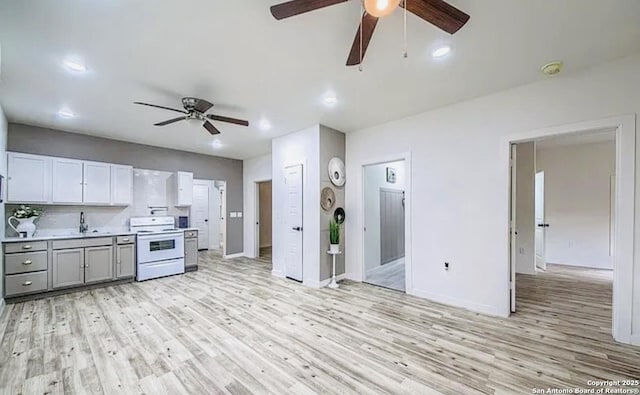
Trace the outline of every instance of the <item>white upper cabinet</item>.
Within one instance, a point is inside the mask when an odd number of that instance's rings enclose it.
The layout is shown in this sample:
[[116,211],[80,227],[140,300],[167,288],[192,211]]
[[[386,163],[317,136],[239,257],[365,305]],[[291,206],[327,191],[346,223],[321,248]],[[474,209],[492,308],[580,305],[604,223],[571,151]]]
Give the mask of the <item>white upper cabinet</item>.
[[133,168],[130,166],[27,154],[8,152],[7,157],[8,170],[7,185],[7,203],[35,203],[69,205],[125,206],[133,204]]
[[8,153],[7,201],[11,202],[30,203],[46,203],[50,201],[51,183],[51,159],[43,156],[15,153]]
[[193,173],[179,171],[174,173],[172,177],[173,181],[174,195],[174,206],[179,207],[191,206],[193,201]]
[[59,158],[52,158],[52,203],[69,204],[79,204],[83,203],[83,162],[78,160]]
[[83,162],[84,167],[83,188],[83,202],[86,204],[102,204],[107,205],[111,203],[111,172],[110,163],[90,162]]
[[121,165],[111,165],[111,204],[125,206],[133,204],[133,167]]

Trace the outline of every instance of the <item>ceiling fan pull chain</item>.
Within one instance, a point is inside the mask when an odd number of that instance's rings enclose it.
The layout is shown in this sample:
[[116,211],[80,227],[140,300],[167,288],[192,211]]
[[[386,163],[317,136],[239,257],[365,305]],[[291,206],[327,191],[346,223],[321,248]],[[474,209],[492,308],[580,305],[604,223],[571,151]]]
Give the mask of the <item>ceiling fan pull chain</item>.
[[408,58],[408,43],[407,24],[407,1],[409,0],[404,0],[404,51],[404,58]]

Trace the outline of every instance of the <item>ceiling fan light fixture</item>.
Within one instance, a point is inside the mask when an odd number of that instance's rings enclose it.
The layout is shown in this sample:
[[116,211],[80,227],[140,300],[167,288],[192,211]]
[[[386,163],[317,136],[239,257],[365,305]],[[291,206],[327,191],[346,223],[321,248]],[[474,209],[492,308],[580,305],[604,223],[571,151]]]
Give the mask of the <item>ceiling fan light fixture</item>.
[[386,16],[392,13],[400,4],[401,0],[362,0],[365,11],[372,16],[379,18]]

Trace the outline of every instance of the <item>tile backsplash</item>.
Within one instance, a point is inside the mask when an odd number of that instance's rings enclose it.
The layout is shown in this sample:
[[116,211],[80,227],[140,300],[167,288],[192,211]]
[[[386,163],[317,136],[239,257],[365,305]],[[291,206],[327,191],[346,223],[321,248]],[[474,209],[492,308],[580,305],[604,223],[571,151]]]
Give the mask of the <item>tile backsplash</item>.
[[[154,213],[158,216],[189,216],[189,208],[177,208],[173,206],[173,194],[170,189],[169,180],[172,173],[168,172],[142,169],[134,169],[133,198],[133,205],[125,207],[68,206],[32,205],[43,208],[43,215],[36,221],[37,229],[36,235],[45,236],[56,234],[65,234],[78,231],[80,212],[85,212],[85,220],[89,227],[89,231],[96,230],[103,232],[118,231],[129,228],[129,218],[140,216],[151,216],[150,206],[166,206],[168,210]],[[6,204],[5,221],[11,216],[13,211],[18,205]],[[10,237],[18,235],[7,225],[6,236]]]

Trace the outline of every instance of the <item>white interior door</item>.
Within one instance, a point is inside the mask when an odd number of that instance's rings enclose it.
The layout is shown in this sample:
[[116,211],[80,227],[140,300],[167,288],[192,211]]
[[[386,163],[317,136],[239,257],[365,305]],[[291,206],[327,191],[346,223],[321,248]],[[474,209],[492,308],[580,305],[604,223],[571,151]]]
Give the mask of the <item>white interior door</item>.
[[198,229],[198,245],[200,249],[209,249],[209,243],[209,185],[201,184],[193,184],[193,203],[191,207],[191,214],[192,226]]
[[285,276],[300,281],[303,279],[303,182],[303,165],[296,165],[285,168],[285,186],[287,194],[286,199],[285,224],[287,235],[286,242]]
[[510,225],[509,229],[510,235],[510,306],[511,312],[516,312],[516,261],[517,225],[516,227],[517,219],[517,167],[517,145],[513,144],[511,145],[510,176],[511,182],[510,186],[511,190],[510,209]]
[[545,239],[546,229],[548,226],[545,221],[544,205],[544,172],[537,172],[535,178],[535,254],[536,266],[546,271]]

